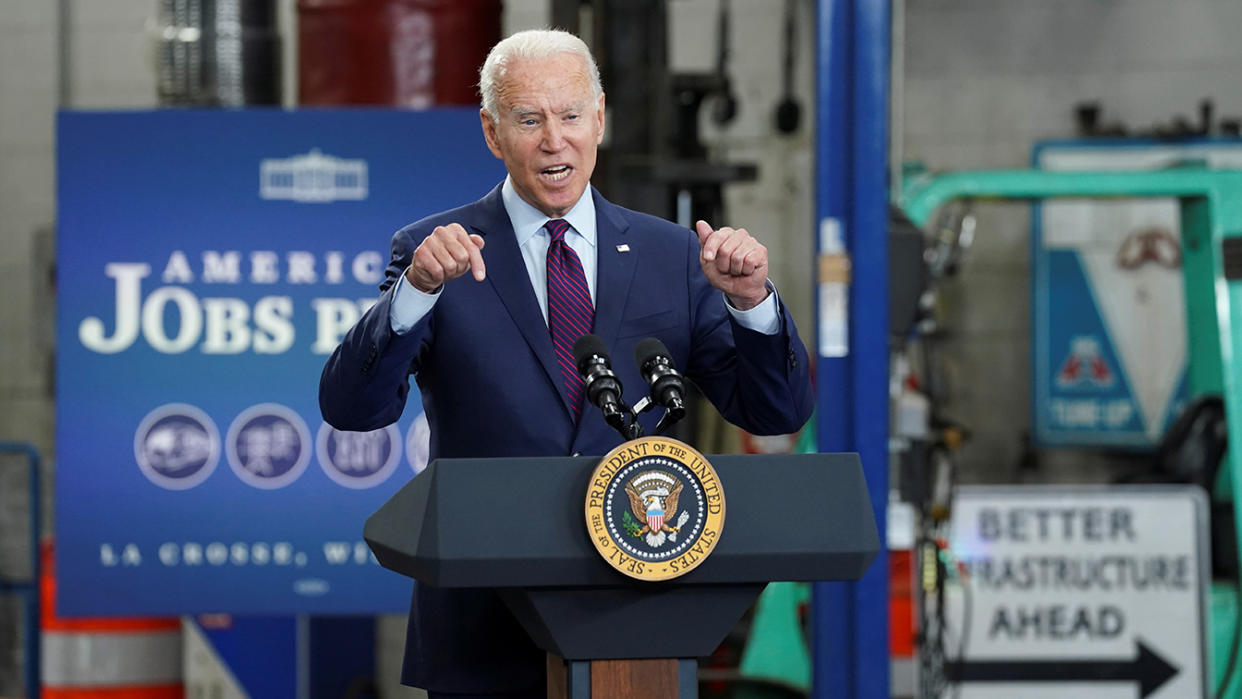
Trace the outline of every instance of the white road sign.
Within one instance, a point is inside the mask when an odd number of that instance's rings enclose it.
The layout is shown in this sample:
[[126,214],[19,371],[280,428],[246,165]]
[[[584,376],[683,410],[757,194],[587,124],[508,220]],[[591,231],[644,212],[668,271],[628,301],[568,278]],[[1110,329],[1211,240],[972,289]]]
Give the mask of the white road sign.
[[949,588],[945,625],[960,632],[946,649],[946,673],[960,682],[960,699],[1073,699],[1189,699],[1206,696],[1204,601],[1208,575],[1206,502],[1201,490],[1178,486],[1074,488],[1013,487],[962,487],[955,497],[950,546],[966,586]]

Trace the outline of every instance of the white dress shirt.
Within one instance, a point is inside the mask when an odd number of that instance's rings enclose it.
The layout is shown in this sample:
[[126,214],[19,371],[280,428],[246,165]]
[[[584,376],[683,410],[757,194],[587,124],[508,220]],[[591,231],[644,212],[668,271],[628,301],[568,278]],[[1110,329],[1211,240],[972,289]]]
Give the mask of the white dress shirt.
[[[546,324],[547,318],[546,257],[551,238],[543,226],[551,219],[517,195],[510,178],[506,177],[501,192],[503,204],[509,217],[536,297]],[[578,201],[563,218],[572,226],[564,238],[581,260],[592,302],[596,299],[597,260],[596,247],[597,238],[595,206],[589,186]],[[399,335],[406,333],[433,308],[443,288],[429,294],[412,287],[403,274],[399,277],[390,308],[389,320],[393,331]],[[736,309],[722,297],[725,307],[743,327],[769,335],[775,334],[781,328],[775,291],[757,306],[745,311]],[[486,247],[483,251],[486,264]]]

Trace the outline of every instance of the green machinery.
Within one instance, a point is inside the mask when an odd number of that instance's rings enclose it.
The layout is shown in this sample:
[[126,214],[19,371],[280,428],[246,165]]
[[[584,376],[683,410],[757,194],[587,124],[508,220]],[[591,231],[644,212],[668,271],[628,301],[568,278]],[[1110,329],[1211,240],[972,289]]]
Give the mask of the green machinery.
[[[1209,170],[1200,166],[1157,171],[1132,172],[970,171],[940,174],[919,173],[906,178],[899,203],[913,222],[924,228],[939,207],[955,199],[1040,200],[1054,198],[1160,197],[1177,199],[1180,203],[1181,239],[1189,353],[1188,388],[1191,396],[1213,393],[1224,396],[1230,442],[1242,445],[1242,171]],[[743,677],[761,679],[802,692],[809,690],[809,658],[794,611],[806,588],[791,584],[770,586],[756,611],[755,624],[740,669]],[[1213,585],[1210,606],[1213,687],[1218,686],[1226,670],[1239,601],[1235,584]],[[1242,448],[1231,449],[1216,485],[1214,498],[1232,498],[1233,492],[1242,492]],[[1242,697],[1242,666],[1234,673],[1225,697]],[[1242,517],[1235,517],[1235,530],[1242,543]],[[759,696],[750,691],[740,696]]]
[[[1165,170],[1137,172],[968,171],[942,174],[918,174],[906,178],[899,203],[914,222],[924,228],[938,207],[954,199],[1039,200],[1053,198],[1163,197],[1179,200],[1189,357],[1187,382],[1190,396],[1214,393],[1224,397],[1230,444],[1242,446],[1242,171],[1209,170],[1198,166]],[[1210,630],[1213,661],[1214,687],[1220,683],[1228,661],[1238,602],[1236,585],[1226,584],[1212,587]],[[1215,498],[1228,498],[1242,490],[1242,448],[1232,448],[1216,485]],[[1242,697],[1242,667],[1233,675],[1226,697]],[[1235,517],[1235,530],[1242,543],[1242,517]]]

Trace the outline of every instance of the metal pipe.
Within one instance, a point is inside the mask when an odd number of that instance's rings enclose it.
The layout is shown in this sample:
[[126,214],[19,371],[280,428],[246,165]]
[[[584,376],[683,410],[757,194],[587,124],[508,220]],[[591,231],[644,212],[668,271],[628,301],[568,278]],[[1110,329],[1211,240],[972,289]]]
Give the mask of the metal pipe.
[[[825,232],[817,248],[821,254],[845,255],[852,271],[845,309],[827,304],[819,306],[818,410],[816,426],[820,451],[857,451],[861,456],[869,494],[883,543],[888,492],[888,408],[887,233],[888,221],[887,170],[890,31],[889,0],[820,0],[817,7],[817,229]],[[813,625],[814,697],[851,699],[887,697],[889,689],[887,556],[883,548],[859,583],[816,583]],[[819,333],[825,328],[844,325],[849,342],[842,357]],[[831,250],[834,238],[845,244],[843,250]],[[835,308],[840,315],[826,318]]]
[[881,547],[866,574],[853,585],[857,619],[852,640],[856,647],[857,674],[853,697],[878,699],[890,697],[889,598],[889,566],[886,540],[889,485],[888,423],[890,410],[888,388],[889,360],[889,279],[888,112],[890,57],[890,0],[856,0],[854,24],[853,136],[851,147],[853,228],[847,232],[852,268],[849,333],[853,382],[852,410],[855,415],[852,445],[861,458]]
[[[816,213],[819,229],[840,230],[850,225],[848,204],[851,185],[848,166],[851,113],[847,107],[850,96],[850,21],[852,3],[844,0],[818,0],[816,8],[816,177]],[[854,675],[857,661],[850,633],[858,622],[849,583],[814,583],[812,610],[812,698],[821,699],[832,697],[853,698]],[[824,300],[816,294],[817,395],[816,430],[819,452],[846,451],[854,419],[845,399],[852,392],[852,378],[846,357],[825,356],[823,352]],[[826,252],[824,240],[817,240],[816,249],[819,254]],[[825,397],[824,386],[834,386],[833,396]],[[847,319],[833,318],[834,323]]]
[[954,199],[965,198],[1039,199],[1061,197],[1093,198],[1100,197],[1207,197],[1227,188],[1234,189],[1242,184],[1242,171],[1216,171],[1198,167],[1188,167],[1158,171],[1126,172],[1052,172],[1033,170],[993,171],[970,171],[950,173],[916,175],[906,179],[900,199],[901,206],[916,224],[924,227],[939,206]]

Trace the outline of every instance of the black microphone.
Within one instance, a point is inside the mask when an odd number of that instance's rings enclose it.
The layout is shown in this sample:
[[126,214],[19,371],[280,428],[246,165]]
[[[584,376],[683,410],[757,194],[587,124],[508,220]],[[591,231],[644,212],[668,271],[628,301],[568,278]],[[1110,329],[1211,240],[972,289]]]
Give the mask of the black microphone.
[[622,384],[611,369],[610,358],[606,347],[600,338],[592,334],[587,334],[578,339],[573,346],[573,352],[576,368],[585,380],[585,390],[587,399],[593,404],[600,408],[607,423],[620,432],[624,438],[629,439],[624,417],[629,413],[629,409],[622,401]]
[[656,404],[667,408],[666,418],[661,420],[661,426],[666,426],[684,418],[686,411],[684,403],[685,386],[681,374],[676,370],[668,348],[657,338],[648,338],[639,342],[635,350],[635,361],[645,381],[649,384],[651,400]]

